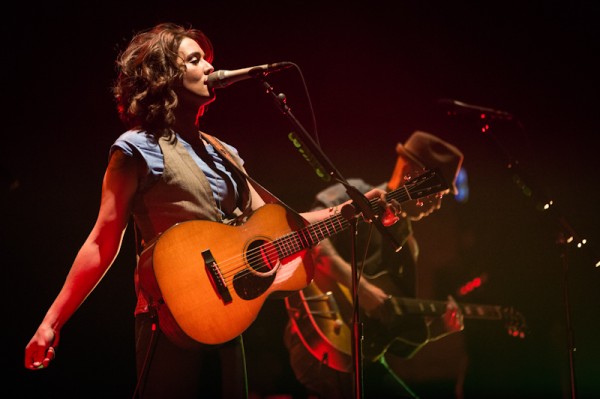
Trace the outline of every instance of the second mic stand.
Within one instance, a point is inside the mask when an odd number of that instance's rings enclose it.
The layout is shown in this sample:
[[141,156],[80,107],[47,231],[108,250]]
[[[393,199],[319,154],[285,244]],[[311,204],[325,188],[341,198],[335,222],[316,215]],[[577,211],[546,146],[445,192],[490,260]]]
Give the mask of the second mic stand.
[[261,82],[267,94],[272,96],[276,105],[301,136],[304,144],[308,144],[309,154],[314,157],[316,156],[316,160],[308,160],[314,163],[321,165],[329,175],[344,186],[348,195],[352,200],[352,205],[343,207],[343,214],[350,222],[352,232],[351,239],[352,257],[351,262],[352,272],[352,292],[354,313],[352,331],[353,349],[352,353],[354,370],[353,375],[354,398],[362,399],[362,330],[359,317],[358,290],[358,272],[355,254],[356,250],[356,240],[357,218],[360,213],[365,220],[374,224],[381,234],[393,247],[395,251],[399,251],[401,246],[392,234],[388,231],[374,212],[367,198],[357,189],[348,183],[339,172],[306,130],[292,113],[286,102],[286,96],[282,94],[275,94],[273,87],[266,81],[264,73],[253,76]]
[[[556,243],[560,245],[560,256],[563,269],[563,298],[565,315],[569,377],[569,389],[570,399],[576,399],[576,388],[574,358],[575,348],[570,304],[569,283],[568,279],[569,271],[568,251],[569,246],[579,248],[583,247],[586,241],[576,232],[564,216],[558,210],[556,204],[546,196],[543,191],[533,185],[532,179],[520,168],[518,160],[513,157],[493,134],[489,125],[484,123],[481,128],[492,141],[497,152],[503,158],[507,168],[512,174],[512,179],[524,195],[530,198],[534,203],[536,210],[544,212],[555,222],[558,227],[556,234]],[[594,263],[598,264],[598,257],[592,253]],[[518,120],[516,125],[523,129],[521,124]]]

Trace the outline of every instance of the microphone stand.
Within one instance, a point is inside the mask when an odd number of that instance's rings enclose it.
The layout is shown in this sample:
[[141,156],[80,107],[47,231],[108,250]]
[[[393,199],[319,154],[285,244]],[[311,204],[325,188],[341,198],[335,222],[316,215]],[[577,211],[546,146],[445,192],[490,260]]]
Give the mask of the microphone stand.
[[[524,195],[534,201],[535,208],[539,211],[543,211],[553,215],[559,227],[557,235],[556,243],[561,245],[561,252],[560,256],[563,269],[563,298],[565,314],[566,328],[566,340],[568,356],[570,399],[576,399],[576,385],[575,380],[574,357],[575,348],[572,321],[571,316],[569,287],[568,280],[569,274],[568,249],[568,245],[574,245],[578,248],[584,247],[586,240],[580,237],[574,230],[563,215],[559,214],[553,201],[547,198],[544,194],[534,190],[533,186],[520,168],[518,160],[511,156],[492,133],[488,122],[490,118],[484,118],[483,124],[481,130],[492,139],[496,149],[507,161],[506,166],[512,174],[512,179]],[[523,129],[522,124],[517,120],[517,126]],[[481,113],[486,114],[483,108],[479,108]],[[597,257],[593,261],[598,262]]]
[[[253,76],[261,82],[267,94],[272,96],[276,105],[302,138],[296,138],[297,145],[308,144],[308,150],[304,150],[304,156],[313,166],[317,165],[329,175],[344,186],[348,195],[352,200],[352,205],[347,205],[342,208],[342,215],[350,222],[351,230],[351,243],[352,257],[351,262],[352,272],[352,291],[354,315],[353,319],[352,338],[353,344],[352,348],[353,366],[353,383],[354,398],[362,399],[362,328],[359,317],[358,290],[358,277],[356,257],[356,240],[357,218],[360,213],[365,220],[374,224],[381,234],[393,247],[396,252],[402,248],[393,235],[383,225],[379,217],[374,212],[367,198],[355,187],[348,183],[302,125],[293,114],[287,105],[285,93],[276,94],[273,88],[265,79],[265,73]],[[317,159],[307,159],[314,157]]]

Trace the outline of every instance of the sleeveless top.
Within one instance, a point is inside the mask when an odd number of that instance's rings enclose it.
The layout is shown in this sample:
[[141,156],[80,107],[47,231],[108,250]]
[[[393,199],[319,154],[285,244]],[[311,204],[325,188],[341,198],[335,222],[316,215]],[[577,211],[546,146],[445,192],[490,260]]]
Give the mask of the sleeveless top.
[[[172,139],[160,138],[157,143],[153,137],[142,132],[135,132],[136,136],[131,136],[131,132],[127,132],[118,139],[111,149],[129,147],[123,151],[127,154],[133,149],[144,159],[150,172],[141,182],[137,192],[134,197],[131,212],[135,225],[138,244],[138,255],[143,247],[151,244],[166,230],[177,223],[189,220],[207,220],[228,223],[239,221],[248,216],[251,210],[251,201],[248,183],[238,168],[230,164],[211,148],[207,150],[214,163],[211,167],[205,163],[201,167],[197,157],[192,156],[191,147],[175,134]],[[227,184],[235,191],[228,195],[235,195],[234,209],[223,211],[217,202],[215,190],[218,186],[207,177],[216,175],[215,168],[225,171],[230,180]],[[149,303],[139,286],[138,271],[136,267],[135,282],[137,302],[134,314],[149,312]],[[227,147],[241,169],[243,162],[233,147]],[[157,144],[163,159],[162,172],[160,174],[160,154],[156,154]]]

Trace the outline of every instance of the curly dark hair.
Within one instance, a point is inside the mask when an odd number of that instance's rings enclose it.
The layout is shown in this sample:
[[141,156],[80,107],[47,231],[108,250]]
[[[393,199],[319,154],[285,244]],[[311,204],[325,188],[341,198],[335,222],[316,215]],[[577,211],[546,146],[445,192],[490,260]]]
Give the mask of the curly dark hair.
[[207,36],[198,29],[188,28],[172,23],[161,23],[148,30],[139,32],[133,37],[128,46],[119,56],[116,61],[118,76],[113,87],[113,92],[117,105],[119,116],[128,129],[142,129],[158,137],[171,134],[171,128],[175,121],[173,110],[177,105],[178,101],[174,88],[182,79],[185,68],[177,62],[179,45],[186,36],[196,41],[203,48],[207,62],[212,62],[213,56],[213,47]]

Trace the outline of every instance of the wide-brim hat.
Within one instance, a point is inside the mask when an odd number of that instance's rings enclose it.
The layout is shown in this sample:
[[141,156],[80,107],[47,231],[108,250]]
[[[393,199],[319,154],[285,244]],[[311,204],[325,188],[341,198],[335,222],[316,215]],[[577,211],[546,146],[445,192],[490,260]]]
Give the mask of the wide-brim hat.
[[449,186],[452,193],[456,195],[458,191],[456,184],[457,177],[464,158],[463,154],[458,148],[434,135],[421,131],[415,131],[406,141],[404,144],[398,143],[396,149],[397,153],[406,156],[407,158],[428,170],[438,168],[442,177]]

